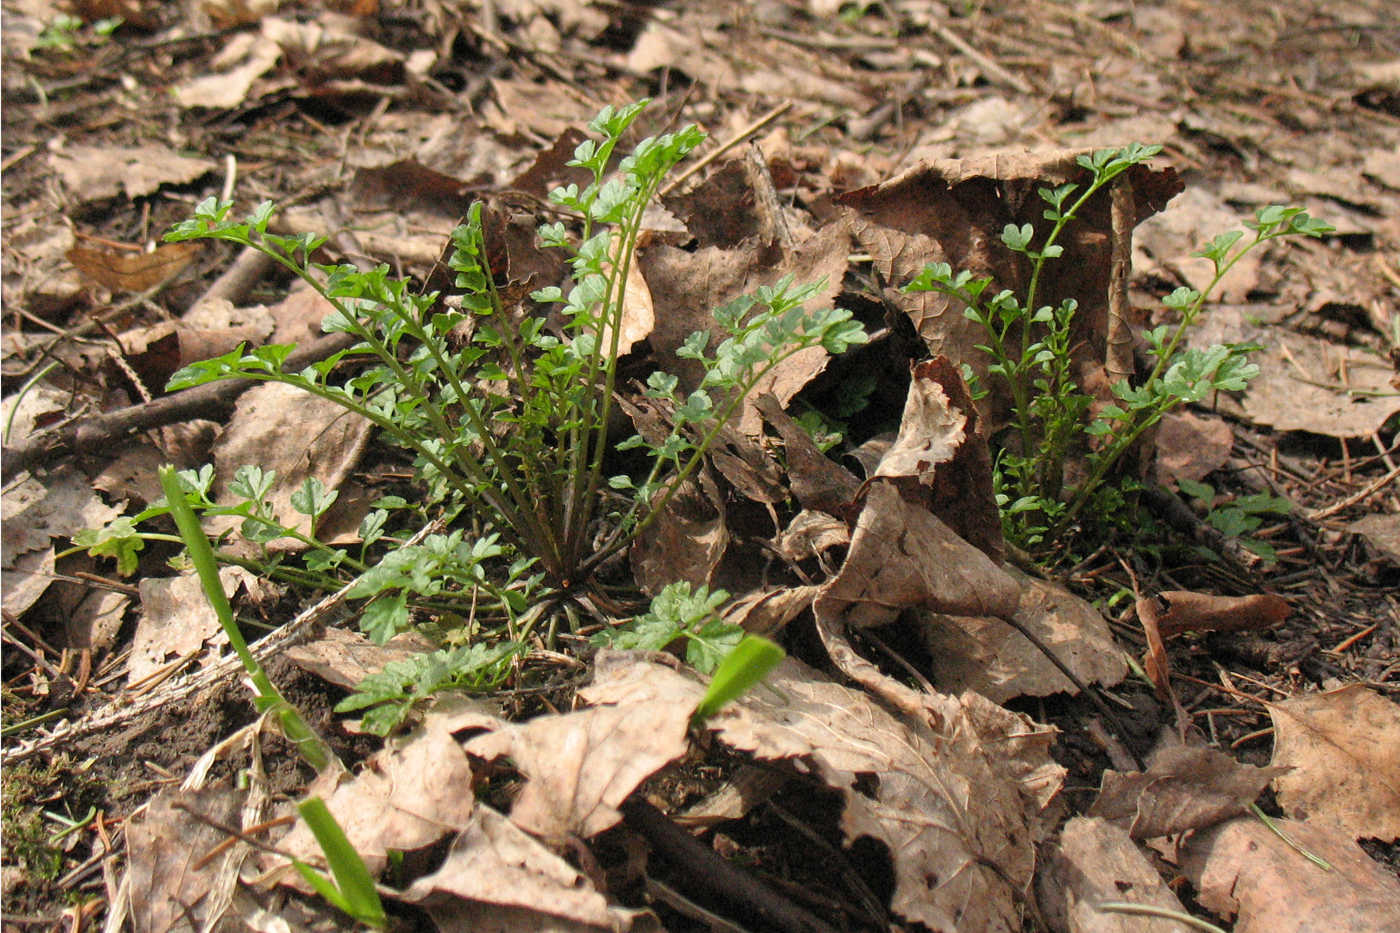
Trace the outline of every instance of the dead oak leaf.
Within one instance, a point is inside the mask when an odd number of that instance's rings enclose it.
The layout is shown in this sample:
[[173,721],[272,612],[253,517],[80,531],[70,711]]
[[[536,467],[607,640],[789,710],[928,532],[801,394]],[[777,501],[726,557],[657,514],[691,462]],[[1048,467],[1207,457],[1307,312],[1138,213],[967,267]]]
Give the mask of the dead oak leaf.
[[1351,685],[1331,692],[1299,697],[1269,706],[1276,736],[1272,764],[1293,769],[1275,780],[1279,804],[1293,817],[1336,822],[1354,837],[1373,837],[1389,841],[1400,837],[1400,707],[1362,685]]
[[1121,822],[1135,839],[1147,839],[1208,827],[1244,812],[1281,769],[1248,766],[1217,750],[1203,747],[1170,746],[1157,751],[1145,772],[1123,773],[1111,770],[1105,772],[1099,794],[1087,815]]
[[701,692],[699,686],[676,672],[624,660],[610,660],[606,651],[597,658],[595,684],[580,692],[581,698],[601,705],[564,715],[540,717],[517,725],[485,714],[467,715],[453,723],[453,729],[473,728],[490,730],[465,742],[467,753],[491,761],[507,757],[528,779],[513,803],[510,818],[515,824],[534,835],[549,840],[592,836],[614,825],[621,818],[617,808],[636,787],[662,767],[686,753],[688,721]]
[[864,693],[831,682],[794,659],[787,659],[764,681],[771,689],[754,690],[709,720],[720,741],[766,760],[792,760],[800,769],[810,770],[845,798],[841,825],[848,842],[865,835],[884,843],[893,857],[896,889],[890,906],[895,913],[934,929],[1019,930],[1017,892],[1028,884],[1034,867],[1033,818],[1039,806],[992,757],[999,738],[979,734],[968,719],[962,738],[936,734],[928,728],[897,719]]
[[[1348,835],[1334,826],[1278,819],[1278,828],[1291,845],[1254,817],[1241,817],[1199,833],[1189,841],[1182,862],[1183,872],[1196,888],[1202,905],[1226,917],[1236,916],[1235,933],[1304,933],[1323,929],[1335,933],[1365,933],[1393,928],[1400,914],[1400,881],[1370,858]],[[1332,870],[1326,870],[1301,855],[1295,845],[1327,862]]]

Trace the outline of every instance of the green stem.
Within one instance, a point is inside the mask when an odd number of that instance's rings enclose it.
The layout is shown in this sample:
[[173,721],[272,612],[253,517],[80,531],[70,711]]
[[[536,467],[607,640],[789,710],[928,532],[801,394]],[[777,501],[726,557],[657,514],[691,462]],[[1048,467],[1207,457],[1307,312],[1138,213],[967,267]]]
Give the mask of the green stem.
[[325,770],[335,760],[335,755],[300,715],[298,711],[282,697],[250,650],[237,625],[224,590],[212,549],[194,512],[187,500],[174,466],[166,465],[157,470],[170,509],[209,602],[234,651],[251,680],[255,690],[255,706],[260,713],[275,713],[285,734],[306,761],[319,771]]

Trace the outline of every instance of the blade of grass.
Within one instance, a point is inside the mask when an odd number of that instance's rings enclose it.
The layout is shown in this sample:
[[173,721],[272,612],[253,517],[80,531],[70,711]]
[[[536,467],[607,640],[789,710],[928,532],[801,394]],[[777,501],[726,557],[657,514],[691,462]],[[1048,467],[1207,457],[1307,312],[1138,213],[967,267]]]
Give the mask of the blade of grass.
[[786,652],[774,643],[757,635],[746,635],[715,671],[708,690],[697,706],[692,718],[692,724],[699,724],[755,685],[784,658]]
[[273,712],[277,717],[285,736],[311,766],[321,772],[336,759],[334,753],[305,721],[294,707],[284,699],[251,652],[237,625],[221,582],[215,557],[198,519],[189,504],[174,467],[166,464],[157,471],[172,516],[201,582],[204,593],[255,688],[255,706],[260,713]]
[[[306,822],[324,853],[334,882],[333,886],[315,870],[300,863],[294,863],[303,876],[328,900],[357,920],[376,927],[386,926],[386,916],[373,879],[359,854],[351,844],[323,801],[318,797],[312,797],[297,804],[299,813]],[[334,896],[325,891],[328,886],[335,892]]]

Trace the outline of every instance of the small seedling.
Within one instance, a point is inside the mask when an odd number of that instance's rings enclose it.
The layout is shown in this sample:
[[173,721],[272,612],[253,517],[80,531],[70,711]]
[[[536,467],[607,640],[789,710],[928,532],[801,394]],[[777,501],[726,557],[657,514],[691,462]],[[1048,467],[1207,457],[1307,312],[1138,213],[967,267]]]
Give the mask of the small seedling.
[[[1071,333],[1079,303],[1067,298],[1057,307],[1036,304],[1045,263],[1063,255],[1058,236],[1097,192],[1127,170],[1154,157],[1162,147],[1135,145],[1081,156],[1077,163],[1090,174],[1088,185],[1070,183],[1038,190],[1051,228],[1042,240],[1033,224],[1005,226],[1002,244],[1031,261],[1031,274],[1024,296],[1007,289],[988,295],[993,279],[964,270],[955,273],[947,263],[930,264],[904,290],[911,292],[938,291],[961,301],[967,317],[980,325],[987,341],[977,347],[990,357],[987,374],[1005,387],[1011,399],[1015,441],[996,451],[994,479],[1006,537],[1014,544],[1040,555],[1057,546],[1087,512],[1106,518],[1120,511],[1128,497],[1115,472],[1124,456],[1162,416],[1183,404],[1200,402],[1220,391],[1242,391],[1259,370],[1247,357],[1258,346],[1237,344],[1183,350],[1183,337],[1202,315],[1206,297],[1245,254],[1265,242],[1291,235],[1321,236],[1334,229],[1295,207],[1265,207],[1245,226],[1254,232],[1253,240],[1242,243],[1240,230],[1222,234],[1195,254],[1212,261],[1215,273],[1204,291],[1181,287],[1163,300],[1178,316],[1176,325],[1162,325],[1142,333],[1153,364],[1150,374],[1135,384],[1124,379],[1111,387],[1115,401],[1091,416],[1095,400],[1073,380]],[[1066,489],[1066,464],[1079,450],[1086,450],[1084,477]]]

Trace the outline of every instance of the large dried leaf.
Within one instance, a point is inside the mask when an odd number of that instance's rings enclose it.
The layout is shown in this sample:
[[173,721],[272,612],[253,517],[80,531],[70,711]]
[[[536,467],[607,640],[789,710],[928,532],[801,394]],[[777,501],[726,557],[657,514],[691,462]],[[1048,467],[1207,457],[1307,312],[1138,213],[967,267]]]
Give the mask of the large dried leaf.
[[1400,836],[1400,706],[1362,685],[1351,685],[1325,693],[1299,697],[1268,706],[1275,730],[1274,765],[1293,769],[1275,780],[1279,803],[1290,814],[1303,820],[1336,822],[1353,836],[1393,840]]
[[415,880],[402,897],[430,912],[442,933],[476,933],[480,931],[537,931],[555,933],[598,930],[629,931],[639,919],[647,929],[646,913],[612,906],[587,877],[490,807],[478,806],[462,833],[455,839],[442,866],[432,873]]
[[723,557],[730,540],[726,524],[723,500],[708,473],[702,470],[697,481],[688,481],[672,497],[658,518],[638,536],[630,551],[631,563],[639,586],[646,592],[654,595],[670,582],[687,581],[697,586],[712,584],[713,573]]
[[[309,788],[308,795],[320,795],[356,850],[375,876],[384,867],[389,850],[405,851],[418,849],[471,824],[475,806],[469,760],[443,720],[429,717],[422,728],[401,740],[394,741],[366,761],[358,774],[351,778],[327,772]],[[322,864],[321,850],[305,823],[300,820],[278,845],[282,850],[305,861]]]
[[[791,253],[748,245],[739,249],[703,248],[694,253],[661,244],[641,251],[638,262],[652,295],[657,316],[651,343],[661,367],[680,376],[683,385],[694,389],[703,374],[697,363],[675,357],[675,350],[694,331],[712,331],[712,347],[725,336],[715,332],[712,310],[763,285],[771,285],[785,275],[792,275],[798,284],[822,280],[826,286],[806,304],[811,308],[830,307],[839,293],[846,272],[850,233],[840,224],[831,224],[799,244]],[[828,353],[819,347],[806,348],[776,366],[755,386],[738,422],[741,434],[758,434],[762,423],[752,399],[770,393],[784,406],[827,365]]]
[[863,693],[828,681],[791,658],[769,675],[769,689],[754,690],[709,721],[721,741],[765,759],[797,761],[844,795],[842,827],[848,841],[867,835],[886,845],[894,862],[895,890],[890,908],[900,916],[938,930],[1020,930],[1017,894],[1028,886],[1034,865],[1033,822],[1039,809],[993,761],[997,740],[968,728],[965,741],[956,741],[897,719]]
[[1110,770],[1105,772],[1099,796],[1087,814],[1120,822],[1134,839],[1147,839],[1211,826],[1245,811],[1280,770],[1242,764],[1223,752],[1205,747],[1169,746],[1155,753],[1146,772],[1122,773]]
[[[1061,692],[1075,694],[1079,689],[1025,636],[1001,619],[964,617],[930,613],[920,615],[922,635],[933,660],[934,675],[941,688],[956,691],[973,690],[998,703],[1017,696],[1044,696]],[[1111,685],[1121,682],[1129,668],[1102,615],[1092,606],[1056,583],[1029,577],[1013,567],[1004,570],[1023,587],[1015,618],[1036,635],[1084,682]]]
[[52,152],[50,158],[54,170],[79,203],[86,203],[113,198],[120,194],[135,199],[152,193],[165,184],[187,184],[216,169],[215,162],[183,156],[171,149],[153,144],[137,147],[67,145]]
[[[311,519],[292,508],[291,498],[309,478],[319,479],[326,490],[339,490],[360,458],[372,427],[369,421],[335,404],[281,383],[264,383],[242,394],[226,429],[216,443],[213,453],[216,470],[215,497],[221,502],[233,498],[225,491],[237,468],[251,464],[277,473],[276,482],[267,498],[273,514],[284,526],[308,533]],[[328,521],[337,514],[334,509],[316,526],[320,540],[335,541],[339,529]],[[206,526],[219,532],[242,523],[237,517],[211,519]],[[358,525],[359,516],[347,516],[342,523],[352,531]],[[278,539],[271,547],[293,547],[292,539]]]
[[225,832],[207,820],[226,826],[237,825],[243,795],[229,785],[217,784],[198,790],[168,789],[156,796],[126,827],[132,927],[143,933],[166,933],[170,931],[196,933],[206,921],[214,923],[209,896],[221,867],[220,859],[202,861],[227,839]]
[[1253,320],[1252,306],[1218,306],[1189,332],[1186,343],[1198,349],[1216,343],[1258,343],[1264,348],[1251,357],[1260,369],[1238,403],[1222,398],[1221,407],[1241,412],[1255,423],[1283,431],[1306,431],[1333,437],[1369,437],[1400,410],[1400,395],[1390,383],[1394,368],[1374,352],[1324,338],[1292,332],[1277,325],[1263,325]]
[[[139,589],[143,612],[134,634],[128,668],[129,682],[139,682],[175,659],[190,659],[209,649],[227,644],[227,637],[205,594],[199,576],[193,573],[167,578],[146,577],[140,581]],[[257,577],[242,568],[229,566],[220,569],[219,577],[226,595],[232,596],[240,585],[253,583]],[[219,652],[214,651],[207,660],[213,660]]]
[[1020,598],[1021,586],[980,550],[965,541],[923,506],[909,503],[891,481],[872,481],[843,566],[818,602],[817,611],[856,627],[889,624],[905,609],[924,608],[955,615],[997,616],[1014,614]]
[[598,657],[595,685],[579,693],[582,698],[602,705],[565,715],[544,716],[516,725],[489,715],[467,713],[454,718],[453,727],[491,730],[467,740],[467,752],[489,761],[506,757],[528,778],[512,805],[511,821],[532,834],[550,840],[592,836],[614,825],[620,818],[617,807],[639,784],[669,762],[685,755],[688,720],[699,697],[697,685],[674,671],[660,671],[624,660],[613,662],[606,651]]
[[[989,295],[1004,287],[1023,295],[1029,280],[1029,263],[1000,244],[1000,233],[1006,224],[1045,226],[1044,206],[1035,189],[1072,180],[1082,182],[1086,172],[1075,164],[1076,151],[1057,150],[921,163],[884,183],[842,194],[836,201],[850,209],[853,233],[870,254],[887,286],[886,297],[909,316],[930,352],[972,366],[987,386],[988,356],[975,347],[986,339],[981,327],[963,316],[961,304],[935,292],[908,294],[900,289],[930,263],[941,261],[995,279]],[[1065,254],[1045,265],[1036,302],[1054,305],[1069,297],[1080,301],[1072,339],[1081,376],[1101,385],[1107,333],[1111,240],[1107,193],[1085,207],[1075,225],[1060,239]],[[1127,173],[1135,194],[1135,222],[1141,222],[1183,188],[1173,169],[1155,171],[1137,165]],[[990,432],[1004,425],[1006,399],[992,398]]]
[[[1184,854],[1182,869],[1198,890],[1201,904],[1226,917],[1237,915],[1234,933],[1369,933],[1394,929],[1400,914],[1400,880],[1375,862],[1350,837],[1350,833],[1330,824],[1278,819],[1278,828],[1293,844],[1285,841],[1254,817],[1241,817],[1192,836]],[[1330,864],[1330,871],[1304,857],[1296,846]]]
[[1039,902],[1052,928],[1083,933],[1179,933],[1181,925],[1175,920],[1129,915],[1097,909],[1102,901],[1123,901],[1183,912],[1183,907],[1163,881],[1161,875],[1124,830],[1116,824],[1099,818],[1077,817],[1067,823],[1038,876]]

